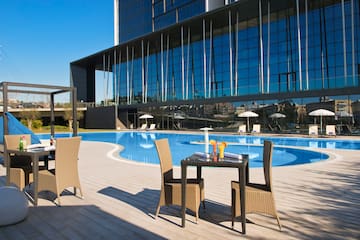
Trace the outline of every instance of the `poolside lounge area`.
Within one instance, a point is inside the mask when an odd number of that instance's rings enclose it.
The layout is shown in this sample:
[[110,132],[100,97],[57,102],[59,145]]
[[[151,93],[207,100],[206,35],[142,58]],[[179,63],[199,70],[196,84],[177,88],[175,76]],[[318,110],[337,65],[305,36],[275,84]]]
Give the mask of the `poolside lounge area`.
[[[205,182],[206,210],[199,209],[200,219],[196,225],[193,215],[188,214],[186,228],[181,228],[180,207],[162,207],[158,219],[153,218],[158,201],[160,188],[160,166],[118,160],[117,155],[120,146],[114,144],[82,141],[80,149],[79,162],[80,178],[84,195],[84,200],[70,195],[62,197],[62,206],[58,207],[52,202],[46,199],[40,198],[38,207],[34,207],[30,204],[29,216],[26,220],[17,224],[0,228],[0,239],[237,239],[241,238],[262,239],[360,239],[360,233],[358,221],[360,213],[360,151],[348,150],[322,150],[330,155],[330,160],[304,165],[273,168],[273,180],[277,209],[284,229],[280,232],[274,218],[253,214],[246,215],[251,222],[247,224],[247,235],[241,235],[241,224],[238,220],[235,224],[235,231],[231,229],[231,194],[230,181],[237,178],[237,173],[234,169],[204,168],[203,175]],[[250,177],[255,181],[262,181],[262,169],[251,169]],[[5,185],[5,168],[0,165],[0,186]],[[196,169],[191,169],[187,175],[195,176]],[[180,176],[180,167],[175,170],[175,176]],[[43,197],[51,197],[44,193]]]

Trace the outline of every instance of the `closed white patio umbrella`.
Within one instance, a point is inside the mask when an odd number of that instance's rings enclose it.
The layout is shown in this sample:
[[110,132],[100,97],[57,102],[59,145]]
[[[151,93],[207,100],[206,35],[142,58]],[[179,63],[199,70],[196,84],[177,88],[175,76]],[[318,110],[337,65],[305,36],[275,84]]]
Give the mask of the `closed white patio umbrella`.
[[205,149],[205,153],[209,153],[209,136],[208,132],[209,130],[213,130],[213,128],[209,127],[202,127],[204,128],[200,128],[200,130],[204,131],[204,135]]

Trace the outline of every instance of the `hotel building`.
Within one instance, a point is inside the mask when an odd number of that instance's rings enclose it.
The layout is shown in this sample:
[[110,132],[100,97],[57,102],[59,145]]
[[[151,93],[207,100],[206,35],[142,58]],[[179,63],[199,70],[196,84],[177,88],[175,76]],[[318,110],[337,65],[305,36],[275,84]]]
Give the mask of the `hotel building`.
[[[127,127],[138,126],[138,117],[140,113],[147,112],[153,113],[160,128],[173,128],[175,113],[182,113],[189,121],[188,128],[196,128],[204,124],[224,127],[230,122],[236,120],[235,108],[258,110],[263,106],[277,106],[278,103],[289,102],[295,106],[309,103],[342,100],[350,104],[360,99],[359,75],[360,67],[360,7],[359,0],[228,0],[114,0],[114,42],[114,46],[78,60],[71,63],[71,84],[78,88],[78,101],[95,102],[95,81],[105,81],[97,78],[97,71],[103,72],[103,76],[111,87],[111,94],[108,98],[117,108],[119,118]],[[264,120],[268,113],[264,112],[259,121]],[[295,115],[289,122],[298,123]],[[222,107],[230,105],[234,107]]]

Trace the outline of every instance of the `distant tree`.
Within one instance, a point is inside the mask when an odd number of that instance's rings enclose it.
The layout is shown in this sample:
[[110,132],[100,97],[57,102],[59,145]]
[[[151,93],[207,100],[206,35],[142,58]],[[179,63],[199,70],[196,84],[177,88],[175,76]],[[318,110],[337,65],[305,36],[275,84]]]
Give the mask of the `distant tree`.
[[55,103],[54,107],[59,108],[63,107],[65,105],[62,103]]
[[24,110],[20,112],[19,115],[21,119],[25,120],[29,129],[33,129],[32,128],[33,121],[38,120],[39,120],[41,116],[40,112],[39,112],[35,110]]
[[[65,110],[64,115],[63,117],[65,121],[68,121],[69,130],[71,131],[72,130],[73,122],[73,118],[72,111],[70,108],[69,110]],[[84,115],[82,111],[77,111],[77,121],[83,118],[83,114]]]
[[300,123],[304,123],[304,120],[306,116],[306,108],[303,106],[297,106],[296,110],[297,118],[297,123],[300,124]]
[[43,124],[44,123],[40,120],[34,120],[32,123],[32,128],[35,129],[41,129]]

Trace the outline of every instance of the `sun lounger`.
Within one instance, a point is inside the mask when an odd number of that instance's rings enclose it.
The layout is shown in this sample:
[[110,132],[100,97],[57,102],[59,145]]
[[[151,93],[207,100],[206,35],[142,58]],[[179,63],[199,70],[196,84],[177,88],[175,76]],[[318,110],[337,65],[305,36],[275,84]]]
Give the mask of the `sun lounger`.
[[143,123],[139,129],[140,130],[146,130],[147,128],[147,124],[145,123],[144,125]]
[[335,138],[336,134],[335,125],[326,125],[326,135],[329,136],[334,136]]
[[238,133],[241,134],[247,133],[246,132],[246,125],[240,125],[238,129]]
[[309,136],[318,136],[318,125],[309,125]]
[[146,130],[155,130],[156,128],[156,124],[151,124],[149,128]]
[[260,133],[261,125],[259,124],[253,124],[252,134],[259,134]]

